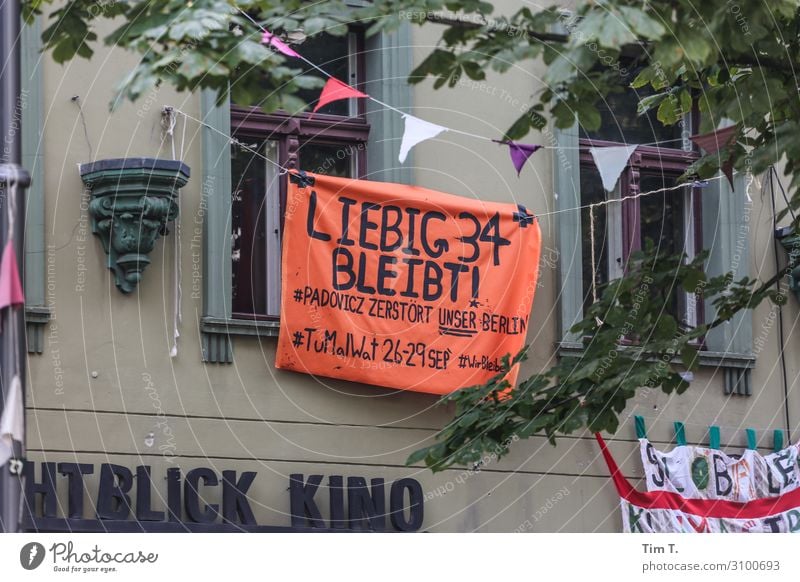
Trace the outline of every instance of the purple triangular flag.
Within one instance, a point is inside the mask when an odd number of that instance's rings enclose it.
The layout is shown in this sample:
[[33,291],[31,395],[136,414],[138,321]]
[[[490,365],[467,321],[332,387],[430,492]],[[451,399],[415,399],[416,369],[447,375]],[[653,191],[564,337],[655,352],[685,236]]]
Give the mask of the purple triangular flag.
[[512,163],[519,177],[521,170],[528,159],[538,150],[542,147],[541,145],[529,144],[524,144],[511,141],[507,141],[503,142],[497,142],[508,146]]

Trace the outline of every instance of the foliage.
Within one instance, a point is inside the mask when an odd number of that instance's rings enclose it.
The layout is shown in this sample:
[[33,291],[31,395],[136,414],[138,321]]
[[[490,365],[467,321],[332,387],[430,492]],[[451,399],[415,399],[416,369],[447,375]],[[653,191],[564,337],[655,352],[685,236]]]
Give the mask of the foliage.
[[[571,14],[554,7],[536,11],[526,6],[509,15],[495,15],[493,4],[476,0],[382,0],[354,10],[341,1],[179,0],[70,0],[53,12],[43,37],[57,62],[92,55],[97,17],[115,18],[118,27],[103,42],[138,52],[142,60],[120,85],[120,96],[135,99],[164,81],[186,91],[209,87],[223,99],[229,89],[235,101],[295,112],[305,105],[295,95],[300,88],[318,86],[320,81],[259,43],[261,33],[236,9],[237,5],[276,32],[293,32],[343,34],[352,21],[367,27],[367,34],[393,30],[405,21],[442,24],[441,40],[409,77],[415,84],[430,78],[436,88],[456,85],[462,76],[482,81],[491,70],[500,74],[527,60],[541,59],[547,66],[543,89],[534,96],[533,104],[505,133],[512,140],[544,127],[549,117],[561,129],[579,122],[585,129],[594,129],[602,122],[597,106],[615,91],[638,91],[640,112],[654,111],[663,124],[678,124],[695,102],[700,108],[704,132],[729,120],[738,127],[735,144],[697,161],[686,175],[705,177],[713,175],[730,156],[738,170],[759,174],[781,161],[790,180],[790,207],[800,210],[800,108],[795,71],[800,65],[800,8],[797,0],[704,0],[580,0]],[[439,434],[437,443],[412,455],[408,462],[423,461],[434,469],[478,461],[484,451],[501,450],[504,443],[538,434],[554,436],[582,429],[615,431],[621,410],[640,388],[680,393],[688,388],[680,372],[697,366],[697,340],[711,329],[765,299],[783,300],[771,285],[786,273],[782,270],[764,284],[747,279],[735,282],[728,276],[706,279],[703,266],[704,257],[663,256],[651,245],[634,256],[624,277],[610,283],[572,331],[586,339],[582,354],[563,359],[510,392],[501,373],[485,385],[456,392],[443,400],[456,403],[456,417]],[[684,329],[665,308],[678,287],[713,301],[718,319],[694,329]],[[639,72],[630,87],[620,86],[622,69]],[[45,0],[27,0],[27,14],[42,10]],[[524,359],[524,352],[506,364]]]
[[[542,434],[555,444],[556,435],[582,430],[615,432],[618,426],[618,416],[638,390],[660,389],[667,394],[685,392],[689,386],[681,373],[697,368],[699,340],[710,330],[729,320],[742,309],[752,308],[766,297],[780,304],[786,299],[772,284],[787,271],[782,271],[773,279],[762,284],[747,278],[734,282],[728,274],[708,279],[703,269],[707,253],[701,253],[688,262],[684,256],[660,254],[649,240],[646,248],[632,254],[626,276],[608,283],[598,301],[589,306],[585,317],[570,330],[584,339],[584,348],[579,355],[561,358],[550,368],[523,381],[512,391],[504,378],[511,366],[525,359],[525,351],[504,361],[504,368],[485,385],[459,390],[443,398],[443,402],[455,402],[456,416],[437,436],[437,443],[414,453],[407,462],[424,461],[434,472],[455,465],[467,465],[477,462],[488,451],[497,451],[501,458],[508,450],[501,444]],[[683,327],[666,308],[677,288],[711,299],[719,317],[712,322],[691,328]]]

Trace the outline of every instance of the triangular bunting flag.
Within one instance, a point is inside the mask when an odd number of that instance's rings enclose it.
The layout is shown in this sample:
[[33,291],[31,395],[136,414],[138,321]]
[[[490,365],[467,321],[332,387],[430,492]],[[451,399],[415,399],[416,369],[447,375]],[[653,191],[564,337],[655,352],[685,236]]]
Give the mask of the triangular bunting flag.
[[369,95],[365,94],[335,78],[336,77],[330,77],[323,88],[319,98],[318,102],[313,111],[316,112],[321,108],[332,102],[344,99],[355,98],[369,98]]
[[0,263],[0,309],[12,306],[20,306],[24,305],[24,296],[20,279],[18,265],[15,250],[11,241],[7,242]]
[[506,142],[499,142],[508,146],[512,163],[519,177],[522,168],[528,159],[543,146],[542,145],[517,143],[512,141],[508,141]]
[[12,380],[6,395],[2,417],[0,417],[0,468],[13,456],[13,439],[22,442],[24,437],[24,414],[22,396],[22,388],[19,376],[15,375]]
[[300,55],[287,44],[275,35],[267,31],[264,31],[262,39],[262,43],[270,46],[279,52],[289,57],[300,58]]
[[[731,146],[735,142],[738,129],[738,125],[734,125],[722,129],[699,135],[690,136],[691,141],[704,150],[709,154],[713,154],[724,148]],[[721,165],[720,169],[729,181],[732,189],[734,188],[733,177],[733,152]]]
[[613,192],[619,177],[627,164],[630,157],[638,146],[636,145],[628,146],[604,147],[594,147],[589,150],[594,160],[596,166],[600,174],[604,189],[608,192]]
[[404,132],[400,148],[399,159],[400,163],[404,163],[410,150],[416,145],[421,142],[435,137],[441,133],[447,130],[447,128],[431,123],[410,115],[404,115]]
[[722,149],[731,145],[734,141],[738,127],[735,125],[714,131],[705,134],[690,136],[691,141],[711,155]]

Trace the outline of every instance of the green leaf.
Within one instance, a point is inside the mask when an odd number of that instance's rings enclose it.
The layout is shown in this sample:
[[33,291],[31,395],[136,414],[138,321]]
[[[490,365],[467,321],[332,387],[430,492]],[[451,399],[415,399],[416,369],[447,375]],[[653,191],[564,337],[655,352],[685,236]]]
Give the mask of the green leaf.
[[653,67],[646,67],[641,70],[635,79],[631,82],[630,87],[636,89],[644,87],[651,83],[655,77],[656,71]]
[[692,371],[696,369],[698,365],[698,350],[691,345],[687,344],[682,347],[681,352],[681,360],[683,364],[688,370]]
[[679,39],[680,45],[686,56],[689,60],[695,63],[703,63],[710,55],[712,48],[711,41],[706,36],[691,30],[691,34],[682,35]]
[[657,111],[657,118],[663,125],[672,125],[682,118],[682,113],[679,108],[677,99],[671,95],[661,102]]
[[410,466],[423,461],[428,454],[430,448],[423,448],[412,453],[406,460],[405,464]]
[[590,104],[581,104],[577,112],[580,125],[586,130],[591,131],[599,129],[602,119],[600,113],[594,105]]
[[659,21],[647,14],[644,10],[634,7],[621,5],[617,7],[624,19],[633,31],[640,39],[653,40],[659,39],[667,32],[664,26]]

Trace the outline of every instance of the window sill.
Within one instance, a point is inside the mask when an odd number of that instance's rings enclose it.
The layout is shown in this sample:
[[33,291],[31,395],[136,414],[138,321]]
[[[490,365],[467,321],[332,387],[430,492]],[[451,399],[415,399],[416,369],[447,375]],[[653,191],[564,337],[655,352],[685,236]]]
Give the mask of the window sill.
[[[746,354],[726,352],[716,352],[701,350],[699,353],[699,362],[700,366],[723,368],[751,369],[755,367],[756,357],[751,354]],[[583,352],[583,344],[575,342],[561,342],[557,344],[557,352],[558,356],[580,356]],[[679,363],[681,358],[675,357],[672,362]],[[625,350],[625,345],[620,347]]]
[[280,325],[279,321],[255,320],[228,318],[202,317],[200,325],[200,331],[204,333],[220,334],[230,336],[246,336],[269,337],[277,337]]

